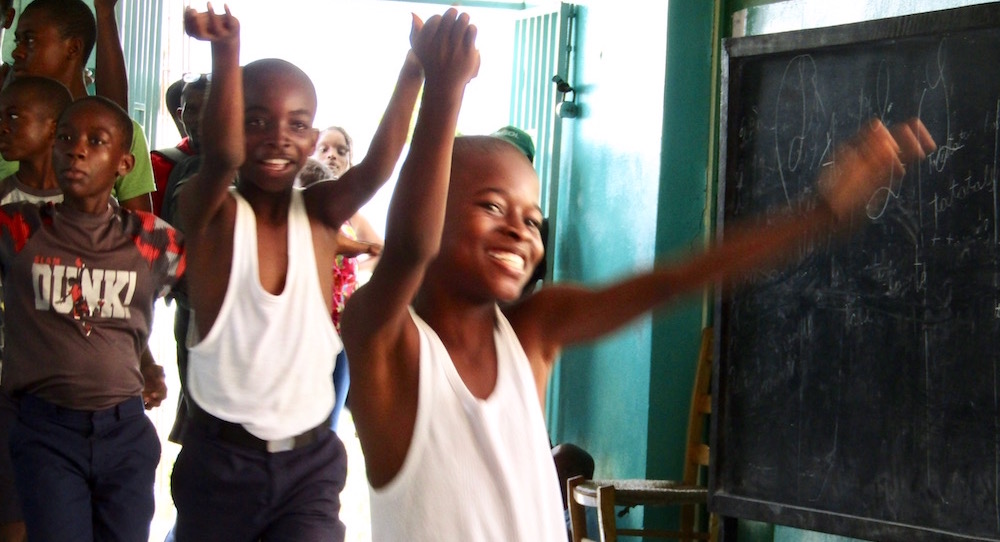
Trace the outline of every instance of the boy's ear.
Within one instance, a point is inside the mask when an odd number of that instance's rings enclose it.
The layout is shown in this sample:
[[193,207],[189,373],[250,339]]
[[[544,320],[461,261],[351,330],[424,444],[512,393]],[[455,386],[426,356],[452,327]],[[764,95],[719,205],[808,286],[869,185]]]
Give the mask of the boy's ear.
[[88,59],[86,58],[82,58],[83,52],[83,40],[78,37],[71,37],[66,39],[68,43],[67,46],[67,56],[72,59],[77,59],[77,63],[84,67]]
[[47,134],[46,135],[47,139],[54,143],[58,125],[58,120],[54,118],[47,121],[46,130]]
[[123,177],[129,173],[134,167],[135,163],[135,159],[134,155],[130,152],[125,152],[121,157],[117,171],[118,177]]

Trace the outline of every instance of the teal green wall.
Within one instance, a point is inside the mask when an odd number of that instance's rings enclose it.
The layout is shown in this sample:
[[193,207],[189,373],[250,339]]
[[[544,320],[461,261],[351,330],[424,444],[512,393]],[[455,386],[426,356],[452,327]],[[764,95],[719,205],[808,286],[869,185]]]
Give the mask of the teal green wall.
[[[555,223],[559,240],[553,262],[553,280],[602,283],[652,264],[655,252],[657,201],[659,190],[660,152],[666,30],[666,6],[638,4],[635,10],[608,3],[579,6],[576,21],[577,45],[573,60],[576,68],[571,78],[582,110],[580,118],[563,120],[563,165],[556,202],[559,216]],[[555,441],[576,443],[595,455],[597,476],[645,476],[650,378],[651,324],[647,318],[596,344],[566,350],[557,369],[560,380],[553,429]]]
[[[713,3],[705,2],[632,2],[626,3],[597,2],[578,6],[572,80],[583,113],[579,119],[563,120],[563,164],[556,202],[558,239],[553,264],[553,279],[599,284],[648,267],[666,255],[700,246],[704,237],[704,212],[710,117],[713,105],[710,83],[711,35],[701,31],[712,26]],[[551,424],[554,441],[578,443],[595,456],[597,477],[680,477],[693,371],[703,319],[700,297],[673,306],[654,321],[650,316],[603,341],[565,351],[558,368]],[[642,510],[630,516],[632,522],[642,521]]]
[[[586,3],[579,6],[571,80],[582,108],[581,118],[563,120],[563,156],[558,193],[554,194],[558,242],[553,255],[553,279],[599,284],[703,246],[713,218],[718,93],[714,60],[719,36],[730,36],[732,14],[746,7],[748,34],[765,33],[847,23],[978,3],[974,0],[853,0],[845,3],[826,0],[677,0],[658,2],[632,1]],[[711,319],[709,297],[697,296],[675,304],[605,340],[566,351],[556,370],[550,412],[553,441],[578,443],[595,456],[597,477],[678,478],[681,470],[692,374],[700,328]],[[850,542],[848,538],[741,520],[738,531],[740,542]],[[648,514],[646,524],[670,524],[674,516]],[[634,523],[644,521],[639,511],[628,520]]]

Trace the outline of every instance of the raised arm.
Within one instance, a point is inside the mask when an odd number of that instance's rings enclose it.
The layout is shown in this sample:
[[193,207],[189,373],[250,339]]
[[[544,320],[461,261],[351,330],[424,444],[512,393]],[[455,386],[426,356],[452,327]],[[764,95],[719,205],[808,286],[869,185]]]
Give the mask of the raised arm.
[[410,149],[391,200],[387,219],[386,242],[381,261],[369,283],[355,294],[345,313],[342,329],[346,342],[358,344],[365,360],[382,358],[381,354],[368,349],[393,350],[408,319],[407,309],[423,278],[426,268],[438,252],[444,219],[453,145],[458,115],[466,84],[478,71],[479,55],[475,47],[476,28],[470,24],[467,14],[459,16],[453,8],[441,16],[433,16],[421,27],[417,19],[411,39],[414,51],[424,67],[426,83]]
[[392,95],[373,138],[367,154],[363,160],[351,168],[335,183],[317,183],[305,192],[311,216],[317,217],[330,228],[336,229],[355,214],[391,176],[406,141],[415,104],[423,79],[423,72],[420,62],[414,52],[410,50],[405,59]]
[[718,280],[737,280],[753,270],[775,264],[788,257],[793,248],[806,239],[848,225],[850,215],[868,202],[879,189],[906,173],[903,163],[921,159],[936,146],[919,119],[895,126],[891,134],[879,121],[873,121],[852,139],[838,148],[833,167],[824,169],[819,179],[821,196],[817,201],[803,204],[807,211],[771,219],[765,227],[746,224],[727,235],[723,243],[678,262],[657,266],[651,271],[601,289],[560,286],[546,288],[507,311],[531,359],[551,362],[562,346],[599,338],[679,295],[694,292]]
[[222,209],[228,197],[228,190],[245,158],[244,127],[244,107],[242,73],[239,63],[239,23],[226,6],[224,14],[215,14],[209,2],[207,12],[198,12],[189,8],[184,12],[185,31],[196,39],[211,42],[212,60],[212,86],[203,109],[201,154],[202,158],[199,170],[189,181],[180,196],[179,216],[184,230],[193,242],[203,234]]
[[126,111],[130,111],[128,100],[128,90],[127,71],[114,8],[119,0],[94,0],[97,29],[96,54],[95,67],[96,71],[95,88],[97,94],[112,100]]
[[450,176],[451,159],[458,114],[466,84],[478,71],[479,57],[474,45],[476,30],[465,15],[459,17],[453,8],[441,16],[433,16],[422,27],[416,17],[411,43],[424,68],[426,83],[410,150],[402,168],[389,208],[385,248],[371,280],[351,297],[343,314],[341,330],[351,364],[352,391],[350,398],[361,443],[366,449],[365,459],[369,481],[377,488],[393,477],[400,467],[409,447],[415,418],[419,341],[415,327],[408,315],[408,307],[419,287],[428,266],[439,250]]

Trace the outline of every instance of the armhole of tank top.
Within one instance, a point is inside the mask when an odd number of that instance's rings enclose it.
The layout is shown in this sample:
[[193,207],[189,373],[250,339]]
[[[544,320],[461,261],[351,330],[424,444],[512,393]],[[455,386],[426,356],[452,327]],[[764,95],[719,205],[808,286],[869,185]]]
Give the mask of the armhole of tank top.
[[[289,252],[288,275],[294,273],[301,279],[308,281],[308,288],[318,293],[316,298],[311,297],[307,310],[313,311],[317,318],[325,317],[330,324],[336,341],[334,348],[338,350],[343,349],[343,343],[331,320],[325,297],[322,293],[322,284],[319,274],[320,265],[317,259],[317,255],[313,233],[302,189],[294,188],[292,194],[292,200],[289,217],[298,224],[294,226],[289,224],[288,248]],[[308,253],[308,258],[302,257],[304,252]]]
[[[313,287],[320,289],[315,247],[310,224],[301,189],[292,188],[290,207],[289,208],[287,241],[288,259],[287,276],[307,277]],[[305,266],[306,261],[312,262],[310,266]],[[307,253],[310,258],[305,258]],[[306,275],[309,270],[313,271]]]
[[370,488],[376,494],[391,498],[414,474],[415,470],[419,467],[421,457],[425,452],[429,419],[429,412],[425,402],[430,401],[433,394],[433,377],[424,362],[430,354],[428,327],[410,306],[409,311],[412,323],[416,326],[419,338],[418,383],[418,398],[417,411],[410,443],[401,467],[391,481],[379,488]]
[[[498,376],[497,391],[503,386],[512,388],[506,393],[528,394],[525,400],[538,402],[537,387],[534,375],[534,371],[517,334],[509,320],[498,305],[496,311],[497,325],[494,331],[495,342],[498,350]],[[544,409],[538,409],[538,414],[541,422],[545,427],[545,420]],[[501,356],[499,351],[502,347],[505,351],[506,356]],[[506,358],[503,362],[500,358]]]
[[[243,243],[245,233],[241,233],[240,222],[241,214],[250,211],[249,205],[235,190],[231,190],[229,194],[236,201],[236,214],[234,218],[232,259],[225,292],[222,303],[210,330],[204,337],[197,337],[196,331],[197,342],[188,346],[189,351],[207,347],[215,342],[221,333],[221,324],[228,315],[234,302],[233,297],[238,294],[235,290],[241,287],[234,285],[234,279],[236,263],[236,253],[238,244]],[[192,314],[191,322],[193,326],[196,317]]]

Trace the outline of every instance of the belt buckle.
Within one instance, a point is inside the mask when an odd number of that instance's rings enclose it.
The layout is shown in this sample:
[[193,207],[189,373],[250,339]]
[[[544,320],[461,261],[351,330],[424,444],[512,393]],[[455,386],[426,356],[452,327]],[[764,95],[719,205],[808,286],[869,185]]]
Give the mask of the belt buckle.
[[266,441],[266,448],[269,453],[275,453],[295,450],[295,437],[283,438],[285,439],[270,440]]

